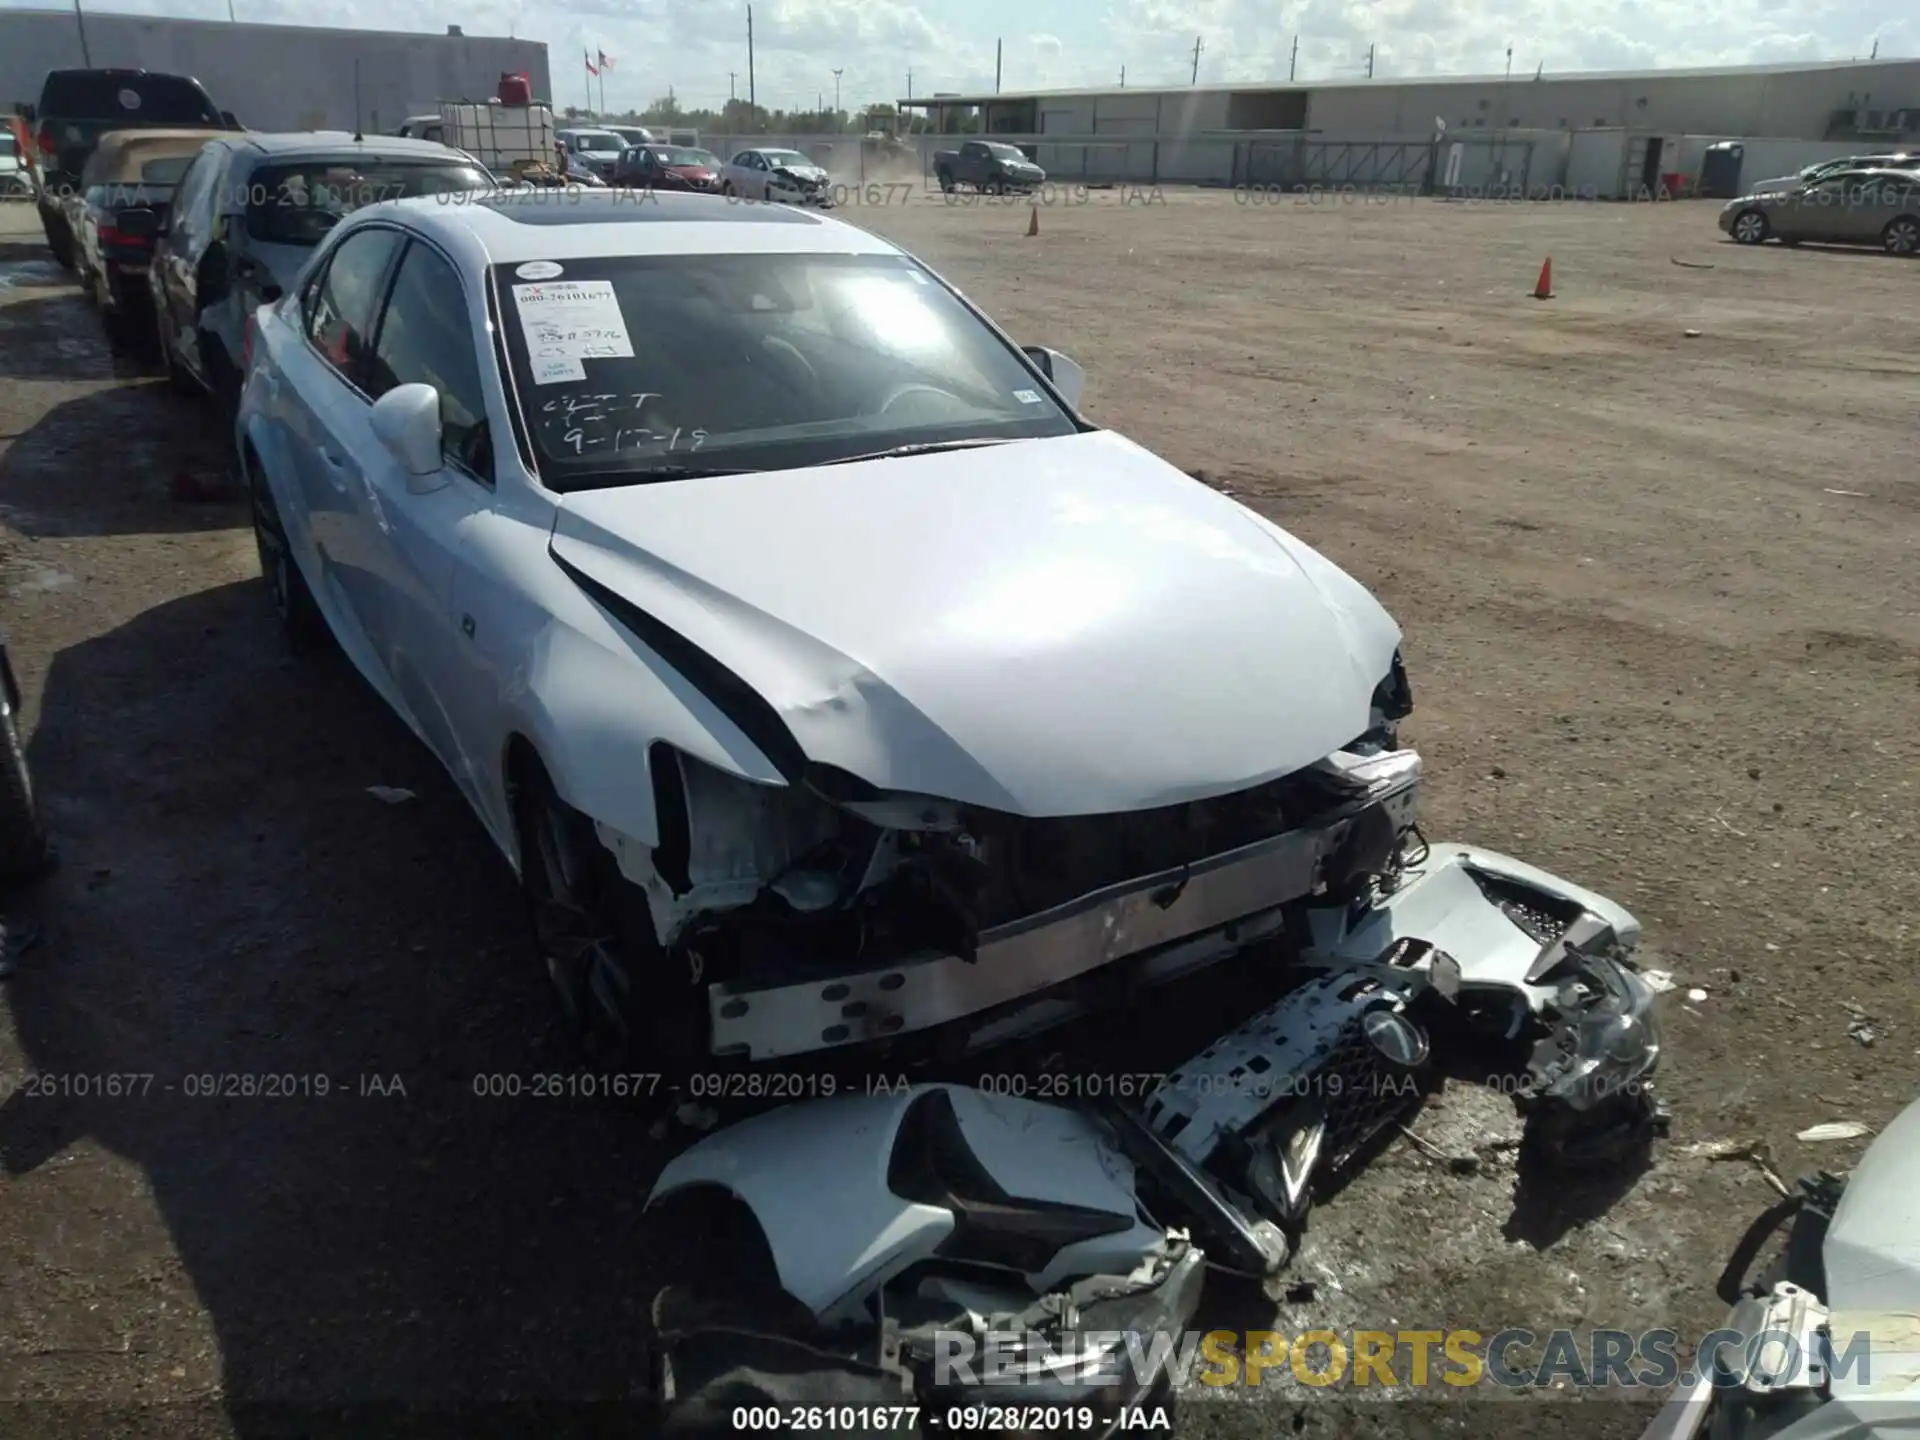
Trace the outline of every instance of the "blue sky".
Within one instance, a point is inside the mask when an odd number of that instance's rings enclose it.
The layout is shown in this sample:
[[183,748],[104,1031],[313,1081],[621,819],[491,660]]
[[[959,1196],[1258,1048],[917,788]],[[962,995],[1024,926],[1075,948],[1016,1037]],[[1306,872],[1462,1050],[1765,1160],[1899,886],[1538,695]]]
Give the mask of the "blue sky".
[[[1920,8],[1910,0],[1510,0],[1497,8],[1461,0],[855,0],[754,0],[756,93],[762,104],[790,109],[832,99],[837,67],[845,107],[899,97],[912,77],[913,94],[992,88],[996,37],[1003,41],[1005,89],[1117,84],[1124,65],[1128,85],[1186,84],[1197,37],[1201,38],[1200,82],[1285,78],[1294,35],[1300,35],[1300,79],[1364,75],[1368,44],[1375,44],[1377,76],[1499,72],[1512,45],[1515,72],[1717,64],[1867,56],[1877,37],[1882,57],[1920,55]],[[745,4],[729,0],[571,0],[565,7],[524,0],[233,0],[240,19],[438,31],[455,22],[472,34],[511,32],[548,42],[556,102],[583,103],[580,51],[603,49],[616,60],[605,87],[610,106],[642,105],[671,88],[682,103],[715,105],[746,90]],[[224,0],[82,0],[91,8],[224,19]]]

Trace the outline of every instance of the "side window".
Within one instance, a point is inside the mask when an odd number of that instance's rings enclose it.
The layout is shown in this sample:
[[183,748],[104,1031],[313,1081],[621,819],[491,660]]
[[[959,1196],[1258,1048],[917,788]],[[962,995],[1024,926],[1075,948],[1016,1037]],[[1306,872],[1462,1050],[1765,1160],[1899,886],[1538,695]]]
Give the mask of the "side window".
[[191,225],[188,218],[197,196],[210,185],[210,176],[218,167],[218,151],[208,146],[192,161],[177,188],[168,223],[169,236],[176,249],[191,236]]
[[454,268],[434,250],[416,240],[402,258],[373,349],[365,389],[375,398],[404,383],[429,384],[439,391],[444,453],[484,478],[491,478],[484,396],[474,334],[464,293]]
[[396,230],[369,227],[349,235],[332,252],[311,296],[305,318],[308,337],[328,362],[354,383],[364,385],[364,372],[383,279],[403,237]]

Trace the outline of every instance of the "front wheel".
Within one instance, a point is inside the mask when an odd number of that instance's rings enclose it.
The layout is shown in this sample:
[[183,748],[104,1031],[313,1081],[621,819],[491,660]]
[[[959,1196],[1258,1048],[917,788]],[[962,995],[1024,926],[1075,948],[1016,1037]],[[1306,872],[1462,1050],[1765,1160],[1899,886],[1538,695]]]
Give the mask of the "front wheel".
[[291,648],[298,655],[318,650],[330,632],[293,555],[267,481],[259,471],[259,459],[250,454],[242,456],[242,473],[249,496],[260,568],[273,608]]
[[567,1037],[592,1072],[622,1073],[647,1052],[645,1017],[656,1007],[636,991],[632,949],[620,926],[615,895],[624,882],[589,818],[564,802],[536,764],[517,786],[514,809],[521,861],[521,880],[537,954],[552,987]]
[[1732,238],[1738,243],[1750,245],[1762,244],[1770,235],[1770,225],[1766,215],[1760,209],[1754,208],[1744,211],[1734,219],[1731,229]]
[[9,683],[0,689],[0,880],[16,881],[33,878],[46,868],[49,856],[47,839],[30,780],[25,750],[18,728],[18,719],[12,701],[13,686]]
[[1920,219],[1912,216],[1901,216],[1888,223],[1882,233],[1883,246],[1889,254],[1904,257],[1920,256]]

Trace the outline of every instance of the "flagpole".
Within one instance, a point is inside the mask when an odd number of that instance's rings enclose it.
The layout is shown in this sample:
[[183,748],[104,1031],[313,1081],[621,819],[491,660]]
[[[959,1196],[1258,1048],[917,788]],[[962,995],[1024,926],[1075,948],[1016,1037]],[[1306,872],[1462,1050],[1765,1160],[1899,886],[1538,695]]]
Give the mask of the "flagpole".
[[583,49],[583,78],[586,88],[587,109],[590,115],[593,108],[592,71],[590,57]]

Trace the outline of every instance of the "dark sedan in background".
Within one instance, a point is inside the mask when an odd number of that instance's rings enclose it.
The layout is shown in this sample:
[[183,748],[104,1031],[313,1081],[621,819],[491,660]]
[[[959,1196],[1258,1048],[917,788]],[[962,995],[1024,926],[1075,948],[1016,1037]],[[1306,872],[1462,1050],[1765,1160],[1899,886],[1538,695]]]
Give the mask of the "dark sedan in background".
[[712,191],[718,188],[721,162],[709,152],[695,148],[653,144],[632,147],[623,152],[614,170],[613,183],[619,186],[680,191]]

